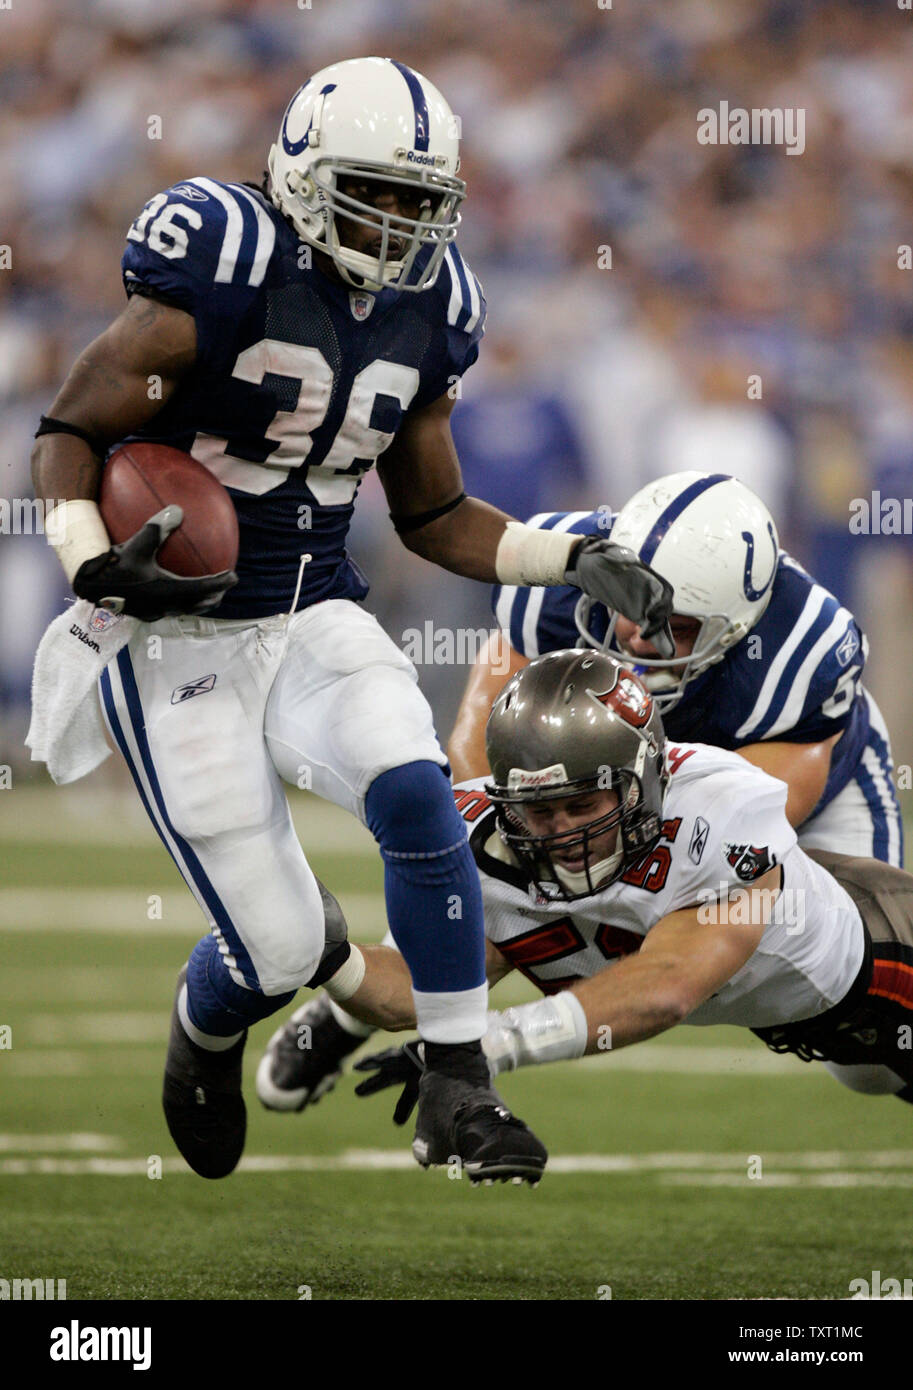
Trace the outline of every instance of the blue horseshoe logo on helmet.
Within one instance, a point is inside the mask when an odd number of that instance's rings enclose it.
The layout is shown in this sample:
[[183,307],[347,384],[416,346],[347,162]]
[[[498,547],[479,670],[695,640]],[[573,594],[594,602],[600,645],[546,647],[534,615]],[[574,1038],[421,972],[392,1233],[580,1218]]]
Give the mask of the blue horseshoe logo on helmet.
[[[305,84],[295,95],[287,108],[282,122],[281,135],[283,147],[287,155],[293,157],[299,155],[308,145],[310,132],[313,126],[313,109],[310,117],[309,124],[302,138],[296,141],[290,141],[287,135],[287,120],[293,104],[309,84]],[[324,96],[335,89],[337,84],[333,83],[328,83],[321,89],[320,96]]]
[[756,601],[761,598],[773,582],[777,570],[778,558],[778,549],[772,525],[769,521],[767,527],[773,549],[773,566],[770,576],[760,589],[754,589],[752,585],[752,574],[754,555],[754,538],[750,531],[742,531],[742,538],[746,544],[746,555],[743,578],[743,590],[746,597],[749,601]]

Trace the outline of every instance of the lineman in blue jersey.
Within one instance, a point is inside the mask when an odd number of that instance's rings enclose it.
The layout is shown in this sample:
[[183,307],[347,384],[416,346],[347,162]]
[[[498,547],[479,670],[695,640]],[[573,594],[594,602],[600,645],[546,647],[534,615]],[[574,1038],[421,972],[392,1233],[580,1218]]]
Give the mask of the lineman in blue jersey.
[[[630,554],[603,538],[547,535],[464,495],[449,429],[455,382],[475,359],[485,317],[481,288],[453,245],[463,194],[454,116],[433,84],[400,63],[374,57],[336,64],[313,76],[290,101],[262,189],[195,176],[152,197],[129,229],[123,267],[129,306],[78,360],[40,428],[32,466],[37,495],[65,498],[46,526],[77,596],[142,620],[100,680],[105,714],[152,820],[211,924],[178,983],[165,1078],[164,1109],[177,1146],[197,1173],[218,1178],[233,1170],[243,1149],[246,1122],[240,1060],[249,1025],[285,1006],[299,986],[325,983],[333,997],[357,1004],[366,962],[348,942],[339,904],[314,876],[294,833],[281,781],[304,785],[350,810],[371,827],[383,854],[389,923],[412,973],[418,1019],[431,1063],[416,1128],[414,1155],[425,1166],[459,1155],[471,1176],[538,1180],[546,1151],[494,1094],[480,1048],[486,1005],[481,901],[477,876],[429,714],[409,662],[358,603],[367,585],[345,552],[345,537],[360,479],[377,459],[395,525],[409,548],[455,572],[489,582],[558,583],[568,578],[624,611],[671,654],[668,586]],[[165,510],[125,544],[112,548],[96,504],[102,463],[110,445],[135,437],[187,450],[224,482],[239,514],[241,542],[237,573],[178,580],[158,567],[155,551],[181,515]]]
[[571,585],[538,591],[522,586],[497,586],[493,605],[502,633],[509,635],[509,661],[494,661],[483,652],[471,676],[449,748],[456,781],[484,773],[484,726],[494,697],[509,675],[539,655],[588,640],[591,645],[622,652],[652,689],[670,739],[708,743],[738,752],[790,786],[787,813],[803,847],[874,857],[898,866],[903,864],[903,827],[895,793],[888,733],[877,706],[861,683],[867,643],[852,614],[778,547],[774,523],[761,501],[742,484],[725,476],[685,472],[658,479],[643,489],[619,511],[541,515],[531,521],[549,531],[610,535],[656,568],[674,587],[676,662],[668,663],[621,617],[610,623],[606,607],[587,603]]

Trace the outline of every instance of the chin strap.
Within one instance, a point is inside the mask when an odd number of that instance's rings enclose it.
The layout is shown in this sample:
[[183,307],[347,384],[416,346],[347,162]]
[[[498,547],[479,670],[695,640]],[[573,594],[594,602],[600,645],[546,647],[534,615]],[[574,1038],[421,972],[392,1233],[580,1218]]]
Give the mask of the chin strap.
[[[383,274],[390,276],[389,280],[381,277],[379,259],[340,245],[334,217],[332,224],[332,250],[327,250],[342,275],[355,289],[364,289],[366,293],[376,294],[387,288],[392,287],[401,274],[406,261],[402,260],[385,260]],[[363,283],[357,283],[353,276],[361,279]]]
[[552,863],[555,874],[564,887],[574,894],[593,892],[597,890],[604,879],[615,872],[623,858],[623,850],[617,850],[605,859],[595,864],[588,865],[587,869],[576,871],[566,869],[553,859]]

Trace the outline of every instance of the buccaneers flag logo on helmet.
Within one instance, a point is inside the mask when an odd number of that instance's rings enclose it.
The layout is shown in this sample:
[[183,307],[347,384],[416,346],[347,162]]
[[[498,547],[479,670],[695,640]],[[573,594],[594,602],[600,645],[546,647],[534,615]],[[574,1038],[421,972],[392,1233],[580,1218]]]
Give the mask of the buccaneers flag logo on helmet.
[[636,728],[641,728],[649,721],[653,707],[651,697],[633,673],[621,667],[612,687],[602,692],[595,691],[591,692],[602,704],[611,709],[629,724]]

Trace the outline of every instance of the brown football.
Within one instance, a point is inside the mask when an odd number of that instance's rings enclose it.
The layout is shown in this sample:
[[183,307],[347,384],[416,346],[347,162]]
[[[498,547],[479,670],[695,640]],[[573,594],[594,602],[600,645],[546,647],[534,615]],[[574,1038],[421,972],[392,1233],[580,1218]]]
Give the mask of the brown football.
[[102,516],[113,544],[127,540],[164,506],[177,503],[183,510],[183,521],[159,550],[158,561],[163,568],[181,577],[198,577],[236,568],[239,544],[238,517],[229,494],[215,476],[189,454],[162,444],[133,442],[117,449],[108,460],[103,474],[99,502]]

